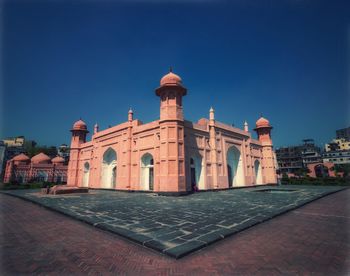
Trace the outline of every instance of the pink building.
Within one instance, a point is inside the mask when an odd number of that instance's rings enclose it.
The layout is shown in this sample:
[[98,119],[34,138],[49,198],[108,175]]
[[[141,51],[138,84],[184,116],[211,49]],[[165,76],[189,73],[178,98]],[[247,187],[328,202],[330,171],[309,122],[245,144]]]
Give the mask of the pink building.
[[101,131],[95,126],[91,141],[86,142],[87,126],[81,119],[73,125],[67,184],[71,186],[125,190],[183,193],[193,190],[221,189],[242,186],[250,186],[277,182],[276,177],[274,152],[270,133],[272,128],[268,120],[262,117],[257,121],[255,130],[258,135],[258,140],[254,139],[248,129],[248,124],[244,123],[244,129],[236,128],[216,121],[213,108],[209,112],[209,119],[203,118],[196,123],[185,120],[183,114],[182,97],[187,94],[187,89],[183,86],[181,78],[175,74],[170,72],[160,80],[160,87],[155,90],[155,94],[160,98],[160,119],[146,124],[133,118],[133,112],[129,110],[128,121]]
[[13,181],[20,183],[26,183],[34,181],[43,181],[59,183],[66,182],[67,178],[67,165],[64,164],[65,160],[58,156],[52,159],[44,153],[40,153],[30,159],[29,157],[22,153],[7,161],[4,178],[4,183],[9,183]]

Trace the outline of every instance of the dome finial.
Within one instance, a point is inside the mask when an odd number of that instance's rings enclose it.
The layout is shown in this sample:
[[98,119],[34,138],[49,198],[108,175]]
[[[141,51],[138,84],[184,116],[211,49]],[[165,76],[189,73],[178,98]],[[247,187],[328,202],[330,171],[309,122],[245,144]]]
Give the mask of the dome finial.
[[169,72],[173,72],[172,66],[169,67]]

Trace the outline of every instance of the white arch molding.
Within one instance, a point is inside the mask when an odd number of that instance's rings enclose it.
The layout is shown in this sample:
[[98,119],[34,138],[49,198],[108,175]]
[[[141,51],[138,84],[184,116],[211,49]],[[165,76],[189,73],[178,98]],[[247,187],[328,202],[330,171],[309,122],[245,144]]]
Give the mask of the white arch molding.
[[255,160],[254,165],[255,174],[256,180],[256,184],[263,184],[262,175],[262,171],[261,164],[260,164],[259,160]]
[[148,190],[153,191],[154,189],[154,161],[153,156],[149,153],[145,153],[141,158],[140,162],[141,172],[140,178],[141,180],[141,189],[144,190]]
[[89,178],[90,170],[90,166],[88,162],[85,162],[84,167],[83,181],[83,185],[81,186],[86,187],[90,186],[89,185]]
[[108,148],[103,155],[101,170],[101,188],[111,189],[115,189],[117,184],[116,182],[117,174],[117,156],[116,152],[112,148]]
[[193,189],[195,185],[198,189],[204,189],[204,178],[202,161],[203,159],[202,157],[198,155],[195,155],[190,158],[190,169],[191,185],[192,189]]
[[44,182],[48,181],[48,173],[46,171],[40,170],[37,172],[37,177],[39,180],[40,181],[46,181]]
[[228,149],[226,157],[227,161],[227,169],[228,181],[229,187],[239,186],[243,186],[244,184],[244,177],[243,166],[242,157],[240,151],[234,146],[232,146]]

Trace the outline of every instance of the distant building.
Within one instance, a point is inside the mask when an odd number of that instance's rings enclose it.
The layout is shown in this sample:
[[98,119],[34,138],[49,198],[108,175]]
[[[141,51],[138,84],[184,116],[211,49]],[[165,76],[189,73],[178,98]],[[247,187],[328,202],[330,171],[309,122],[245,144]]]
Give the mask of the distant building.
[[323,154],[323,161],[326,162],[331,162],[335,164],[349,164],[350,162],[350,127],[342,129],[336,130],[336,139],[334,139],[329,143],[325,145],[325,151]]
[[67,180],[67,165],[64,164],[65,160],[61,157],[56,157],[52,159],[44,153],[40,153],[31,158],[31,159],[26,155],[22,153],[7,161],[4,179],[4,183],[16,182],[19,183],[25,183],[39,181],[51,182],[60,183],[65,183]]
[[69,160],[70,152],[70,148],[65,144],[61,144],[63,145],[59,146],[57,151],[58,155],[59,156],[65,159],[66,162],[70,161]]
[[331,169],[334,167],[334,164],[330,162],[318,162],[316,163],[309,163],[307,167],[309,171],[308,176],[313,177],[335,177],[336,175],[335,171]]
[[7,147],[23,147],[25,143],[25,139],[24,136],[17,136],[19,137],[15,137],[7,138],[2,140]]
[[303,168],[303,163],[301,150],[300,146],[290,146],[288,147],[281,147],[276,149],[276,155],[279,171],[281,173],[293,173],[298,170],[302,168]]
[[350,142],[343,138],[336,138],[338,139],[333,139],[332,142],[325,144],[325,151],[328,152],[333,151],[337,151],[350,150]]
[[301,152],[303,164],[304,167],[308,166],[306,165],[312,163],[322,162],[322,159],[321,148],[315,145],[315,143],[313,139],[305,139],[303,140],[303,144],[301,147]]
[[339,139],[345,139],[346,141],[350,141],[350,127],[347,127],[347,128],[336,130],[336,138]]
[[350,150],[339,150],[335,151],[329,151],[324,153],[323,156],[323,162],[331,162],[335,164],[349,164],[350,162]]
[[6,147],[3,141],[0,141],[0,182],[3,178],[4,170],[4,166],[6,162],[5,157],[5,156]]
[[313,163],[322,162],[322,156],[320,147],[316,146],[313,139],[304,139],[302,145],[285,147],[281,147],[276,150],[276,155],[279,171],[281,173],[288,173],[292,174],[298,170],[302,169],[307,167],[307,165]]

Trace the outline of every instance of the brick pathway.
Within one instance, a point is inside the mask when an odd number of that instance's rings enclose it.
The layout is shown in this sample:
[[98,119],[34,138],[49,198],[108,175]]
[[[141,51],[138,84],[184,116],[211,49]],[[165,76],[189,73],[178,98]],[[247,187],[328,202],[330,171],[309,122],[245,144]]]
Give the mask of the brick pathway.
[[338,190],[338,187],[298,186],[289,186],[277,187],[264,187],[240,189],[235,189],[213,192],[197,193],[182,197],[170,197],[158,196],[148,193],[131,193],[94,190],[87,194],[61,195],[44,195],[34,190],[17,190],[7,192],[25,198],[91,224],[98,228],[113,232],[142,245],[161,252],[175,258],[179,258],[230,236],[238,232],[267,220],[279,214],[295,208],[310,201]]
[[26,273],[45,274],[49,273],[62,274],[85,274],[172,275],[233,275],[289,275],[314,273],[318,275],[345,275],[350,273],[349,214],[349,205],[350,189],[323,198],[305,206],[244,231],[181,259],[177,260],[164,256],[107,232],[98,229],[14,197],[0,194],[1,215],[0,220],[2,225],[1,238],[1,267],[2,275],[16,275]]

